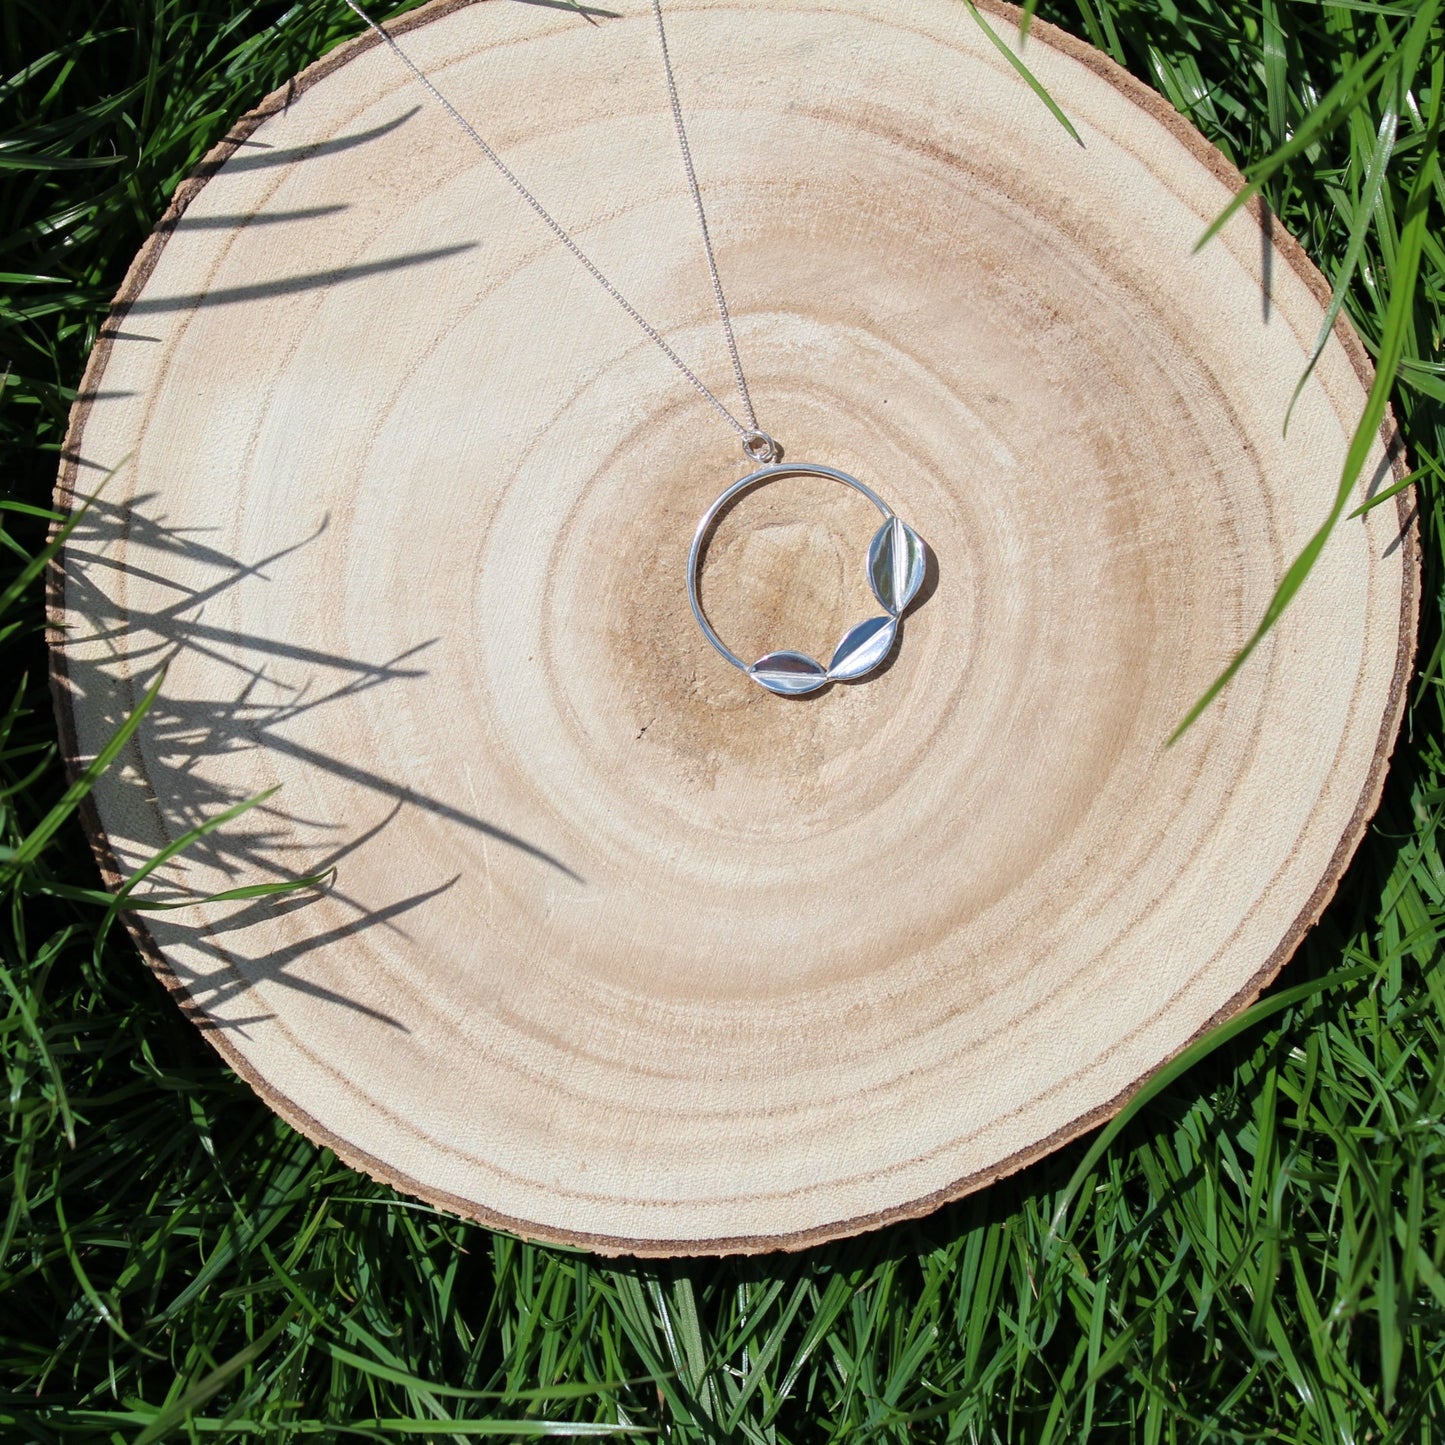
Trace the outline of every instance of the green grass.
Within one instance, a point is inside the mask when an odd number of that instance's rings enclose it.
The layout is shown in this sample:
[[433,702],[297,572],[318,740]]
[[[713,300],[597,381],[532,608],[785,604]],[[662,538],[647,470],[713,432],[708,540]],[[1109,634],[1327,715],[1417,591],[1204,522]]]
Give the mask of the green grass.
[[[0,523],[0,972],[7,1141],[0,1199],[0,1442],[394,1438],[649,1432],[671,1441],[1437,1441],[1445,1437],[1445,870],[1445,718],[1442,714],[1445,194],[1436,160],[1445,60],[1439,5],[1368,0],[1049,0],[1038,12],[1091,39],[1164,93],[1250,174],[1325,271],[1375,357],[1420,476],[1426,578],[1420,670],[1384,804],[1331,910],[1249,1021],[1172,1073],[1116,1127],[926,1221],[792,1258],[637,1265],[524,1245],[448,1218],[360,1178],[289,1130],[232,1077],[144,970],[104,904],[55,754],[35,568],[66,415],[106,301],[177,181],[237,114],[356,26],[340,3],[248,6],[237,0],[6,0],[0,14],[0,403]],[[1337,517],[1356,493],[1347,468]]]

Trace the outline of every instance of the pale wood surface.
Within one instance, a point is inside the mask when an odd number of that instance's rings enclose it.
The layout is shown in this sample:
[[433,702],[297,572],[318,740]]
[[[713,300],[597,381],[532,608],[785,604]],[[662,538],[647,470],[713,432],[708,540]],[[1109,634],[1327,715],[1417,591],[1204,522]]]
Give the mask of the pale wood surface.
[[[802,702],[773,698],[713,656],[690,619],[682,572],[694,519],[741,469],[734,439],[380,48],[333,57],[239,128],[138,260],[76,412],[63,501],[131,454],[67,549],[54,594],[61,722],[75,759],[90,757],[168,657],[162,701],[97,795],[93,828],[112,881],[221,805],[279,783],[270,803],[192,850],[165,883],[204,892],[337,865],[330,895],[144,916],[141,946],[222,1051],[277,1110],[351,1161],[428,1199],[531,1235],[655,1253],[792,1246],[911,1214],[986,1183],[1108,1114],[1160,1062],[1263,986],[1328,899],[1376,801],[1413,645],[1417,560],[1403,505],[1341,527],[1284,623],[1199,726],[1171,751],[1165,737],[1257,620],[1280,572],[1326,513],[1367,375],[1358,342],[1338,331],[1283,436],[1281,419],[1321,320],[1320,279],[1291,243],[1244,214],[1198,256],[1191,248],[1237,182],[1164,104],[1079,44],[1037,25],[1026,54],[1083,135],[1075,145],[953,0],[671,0],[672,35],[693,142],[760,415],[791,455],[844,468],[879,488],[934,548],[938,572],[885,675]],[[639,305],[720,390],[728,381],[644,5],[591,25],[566,9],[500,0],[423,11],[404,43]],[[726,517],[708,554],[705,594],[720,631],[744,656],[787,645],[823,655],[870,608],[861,558],[876,519],[862,498],[821,481],[759,492]]]

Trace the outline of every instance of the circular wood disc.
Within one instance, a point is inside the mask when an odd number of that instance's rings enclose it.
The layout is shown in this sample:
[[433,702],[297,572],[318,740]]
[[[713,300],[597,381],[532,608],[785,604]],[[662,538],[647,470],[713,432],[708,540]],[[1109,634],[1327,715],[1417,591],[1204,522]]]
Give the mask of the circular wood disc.
[[[1025,56],[1079,130],[1076,144],[956,0],[669,0],[669,40],[758,415],[795,460],[834,466],[870,484],[926,539],[934,565],[884,672],[801,700],[772,696],[712,652],[689,614],[684,569],[695,519],[748,465],[730,431],[382,47],[365,40],[323,61],[245,120],[179,197],[130,274],[78,405],[60,494],[67,505],[120,467],[67,545],[53,596],[60,712],[73,764],[92,758],[165,664],[158,701],[95,795],[92,825],[112,885],[186,830],[266,788],[280,789],[146,880],[160,895],[203,894],[336,868],[331,890],[140,915],[142,948],[223,1054],[283,1116],[357,1166],[430,1201],[528,1236],[654,1254],[794,1247],[918,1213],[987,1183],[1107,1117],[1161,1062],[1258,993],[1326,904],[1378,798],[1413,648],[1418,564],[1404,497],[1339,526],[1284,620],[1177,747],[1165,740],[1257,623],[1281,574],[1328,513],[1370,377],[1359,343],[1338,326],[1284,433],[1286,408],[1321,325],[1326,288],[1292,241],[1245,211],[1195,254],[1239,179],[1164,103],[1084,45],[1036,24]],[[495,2],[433,5],[400,27],[408,51],[722,398],[732,387],[647,13]],[[846,628],[875,613],[863,562],[878,516],[862,496],[816,476],[749,492],[722,518],[703,563],[703,599],[720,633],[745,659],[789,647],[826,659]],[[1391,474],[1382,437],[1355,500]]]

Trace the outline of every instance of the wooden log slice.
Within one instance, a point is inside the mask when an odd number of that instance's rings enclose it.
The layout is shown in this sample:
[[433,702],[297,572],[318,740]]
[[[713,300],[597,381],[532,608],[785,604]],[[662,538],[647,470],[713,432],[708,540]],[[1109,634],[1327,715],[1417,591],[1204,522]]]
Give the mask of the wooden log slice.
[[[1285,411],[1321,325],[1326,287],[1292,241],[1243,212],[1197,255],[1194,243],[1239,187],[1238,175],[1159,99],[1081,43],[1036,23],[1026,59],[1079,129],[1074,142],[956,0],[669,0],[682,99],[759,417],[796,459],[835,466],[873,485],[926,540],[936,564],[883,673],[800,701],[775,698],[712,653],[689,613],[683,568],[696,518],[746,467],[732,432],[543,227],[386,50],[364,39],[315,66],[242,123],[181,194],[128,277],[79,402],[59,495],[66,506],[120,467],[67,545],[53,600],[60,712],[73,765],[90,760],[166,663],[159,700],[94,797],[93,832],[112,886],[186,829],[269,787],[280,791],[158,872],[146,887],[196,895],[336,867],[329,893],[214,903],[138,919],[141,948],[228,1061],[287,1119],[361,1169],[448,1208],[529,1236],[652,1255],[794,1247],[920,1213],[999,1177],[1108,1116],[1162,1061],[1259,992],[1327,902],[1378,798],[1413,652],[1418,568],[1407,496],[1338,527],[1301,595],[1223,697],[1173,749],[1165,739],[1259,620],[1277,580],[1327,514],[1371,375],[1356,338],[1339,324],[1284,433]],[[408,50],[721,397],[731,384],[645,5],[619,15],[498,1],[431,6],[399,27]],[[819,477],[751,492],[725,515],[706,553],[702,594],[721,635],[746,659],[782,646],[821,655],[872,611],[863,556],[879,518],[862,496]],[[1391,474],[1382,437],[1359,495]]]

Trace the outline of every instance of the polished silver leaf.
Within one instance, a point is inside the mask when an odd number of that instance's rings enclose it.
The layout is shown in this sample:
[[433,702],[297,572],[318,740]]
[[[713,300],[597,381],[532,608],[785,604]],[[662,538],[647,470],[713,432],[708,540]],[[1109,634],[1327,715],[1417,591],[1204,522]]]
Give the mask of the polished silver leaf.
[[807,655],[791,651],[778,651],[764,656],[748,670],[750,675],[764,687],[775,693],[785,695],[799,695],[811,692],[825,685],[830,680],[827,671],[816,661]]
[[921,588],[925,576],[926,550],[920,536],[895,516],[883,525],[873,538],[868,551],[868,572],[872,590],[882,606],[895,617],[901,615]]
[[853,627],[843,637],[834,653],[828,669],[829,678],[836,681],[848,681],[858,679],[870,672],[882,662],[892,647],[898,625],[895,617],[874,617]]

